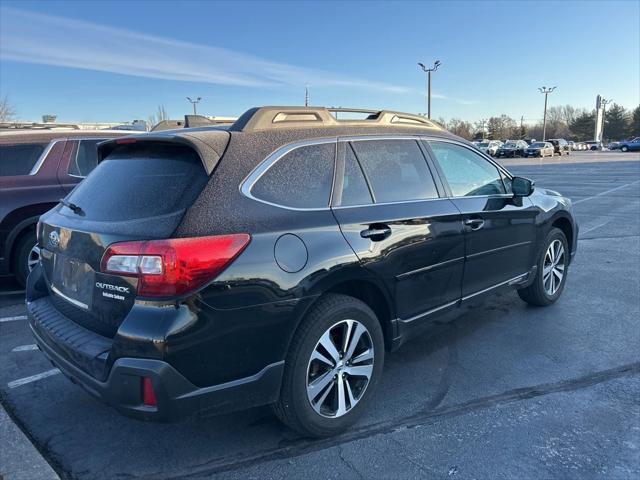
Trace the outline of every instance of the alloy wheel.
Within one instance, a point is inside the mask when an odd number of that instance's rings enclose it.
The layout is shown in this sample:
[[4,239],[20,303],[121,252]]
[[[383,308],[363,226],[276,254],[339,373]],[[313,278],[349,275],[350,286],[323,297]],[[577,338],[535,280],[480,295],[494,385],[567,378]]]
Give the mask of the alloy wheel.
[[307,396],[311,406],[319,415],[329,418],[341,417],[350,411],[362,398],[370,381],[374,367],[374,348],[370,333],[363,324],[355,320],[348,319],[338,322],[325,331],[316,345],[311,355],[307,370]]
[[29,272],[33,270],[33,269],[37,264],[40,260],[40,250],[38,246],[39,245],[34,245],[30,251],[28,256],[27,259],[27,264]]
[[545,254],[543,265],[543,286],[546,292],[549,296],[553,296],[557,292],[561,285],[565,274],[565,250],[563,244],[560,240],[556,239],[551,242]]

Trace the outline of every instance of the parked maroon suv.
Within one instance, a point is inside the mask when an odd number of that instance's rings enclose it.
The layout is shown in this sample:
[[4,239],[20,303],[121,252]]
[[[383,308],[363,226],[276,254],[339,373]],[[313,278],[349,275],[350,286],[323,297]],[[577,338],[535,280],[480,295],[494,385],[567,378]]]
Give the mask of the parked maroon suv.
[[14,274],[19,282],[24,285],[31,266],[38,262],[39,254],[36,244],[36,225],[40,215],[52,208],[96,166],[96,144],[106,139],[127,135],[131,132],[114,131],[40,130],[0,130],[0,274]]

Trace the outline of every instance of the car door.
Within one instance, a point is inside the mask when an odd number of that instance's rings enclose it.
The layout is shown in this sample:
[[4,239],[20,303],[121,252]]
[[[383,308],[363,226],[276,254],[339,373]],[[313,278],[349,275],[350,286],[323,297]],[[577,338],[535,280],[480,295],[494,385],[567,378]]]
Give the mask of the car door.
[[460,143],[441,140],[429,140],[428,144],[452,201],[461,212],[465,230],[465,262],[462,295],[468,298],[496,287],[516,280],[529,272],[533,265],[536,209],[528,198],[514,197],[513,193],[507,193],[505,181],[510,185],[506,172],[500,170],[493,162]]
[[395,309],[400,320],[408,323],[429,318],[429,314],[455,305],[460,300],[464,255],[463,227],[460,213],[451,201],[442,197],[444,190],[436,181],[418,138],[340,139],[332,209],[344,236],[364,267],[383,280],[395,300]]

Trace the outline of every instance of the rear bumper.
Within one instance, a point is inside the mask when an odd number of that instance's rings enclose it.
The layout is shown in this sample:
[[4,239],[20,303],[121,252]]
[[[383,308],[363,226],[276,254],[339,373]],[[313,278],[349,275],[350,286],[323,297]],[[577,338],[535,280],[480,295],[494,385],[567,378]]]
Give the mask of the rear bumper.
[[[61,370],[71,381],[79,385],[92,395],[107,404],[114,407],[121,413],[134,418],[167,421],[185,419],[197,413],[222,413],[277,401],[284,365],[284,361],[269,365],[255,375],[221,384],[202,388],[196,387],[166,362],[152,359],[132,358],[121,358],[115,361],[105,381],[98,380],[75,365],[56,350],[34,324],[34,317],[29,313],[30,326],[39,347],[55,366]],[[151,379],[157,399],[157,407],[150,407],[142,404],[142,380],[146,377]]]
[[[154,358],[135,358],[125,355],[110,362],[109,357],[114,347],[112,340],[82,327],[63,315],[52,306],[49,297],[32,298],[28,298],[26,306],[31,330],[41,351],[70,379],[95,397],[126,415],[134,418],[167,421],[184,419],[198,413],[209,414],[222,413],[275,402],[278,398],[285,361],[272,363],[253,375],[210,386],[196,386],[170,364],[162,359]],[[143,404],[142,383],[144,378],[151,378],[158,406],[151,407]]]

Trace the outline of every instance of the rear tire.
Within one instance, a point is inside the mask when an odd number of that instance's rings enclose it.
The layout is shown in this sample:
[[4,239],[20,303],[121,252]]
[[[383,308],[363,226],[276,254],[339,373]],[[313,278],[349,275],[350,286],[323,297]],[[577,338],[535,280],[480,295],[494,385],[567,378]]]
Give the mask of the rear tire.
[[536,275],[532,284],[527,287],[517,290],[520,298],[531,305],[542,306],[548,306],[555,302],[561,295],[565,285],[568,272],[569,254],[568,243],[563,231],[557,228],[553,228],[547,236],[537,264]]
[[[293,339],[285,361],[285,368],[279,401],[272,406],[275,413],[283,423],[306,436],[323,437],[340,433],[357,421],[372,397],[382,372],[384,360],[384,340],[381,326],[374,312],[360,300],[345,295],[329,294],[318,301],[305,316]],[[345,338],[352,340],[344,348]]]
[[621,151],[626,153],[629,150],[627,146],[626,145],[621,147]]
[[32,267],[29,265],[32,260],[32,252],[34,248],[37,248],[37,239],[35,231],[30,231],[19,238],[18,242],[14,249],[14,255],[12,261],[14,275],[19,284],[23,287],[26,285],[26,281]]

